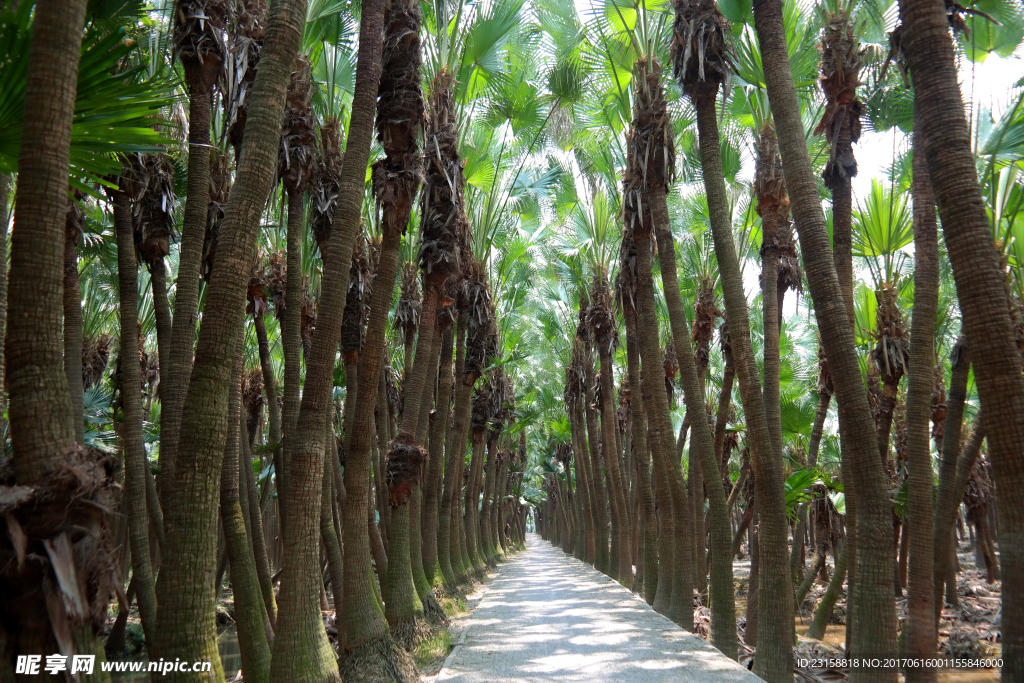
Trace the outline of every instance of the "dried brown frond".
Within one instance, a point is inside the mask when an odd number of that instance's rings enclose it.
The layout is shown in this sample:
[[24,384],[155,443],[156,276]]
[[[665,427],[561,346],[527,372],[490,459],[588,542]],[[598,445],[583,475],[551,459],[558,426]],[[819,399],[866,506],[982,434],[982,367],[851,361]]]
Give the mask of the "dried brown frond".
[[255,431],[259,425],[259,416],[264,404],[264,396],[263,391],[264,387],[261,367],[255,367],[244,371],[242,377],[242,401],[245,409],[250,441],[255,435]]
[[173,208],[175,202],[173,165],[165,154],[133,154],[133,165],[139,190],[134,198],[133,213],[133,225],[138,260],[151,264],[168,255],[171,240],[175,237]]
[[83,339],[82,358],[83,388],[88,389],[101,381],[109,359],[111,336],[105,332],[94,338],[88,338]]
[[279,250],[270,255],[267,277],[268,285],[271,294],[271,298],[275,311],[275,316],[279,321],[283,321],[287,303],[287,261],[283,250]]
[[224,124],[230,142],[238,155],[247,119],[249,97],[251,93],[265,36],[265,23],[268,6],[265,0],[234,0],[234,9],[228,28],[227,52],[217,85],[223,99],[224,113]]
[[[621,308],[625,311],[627,306],[634,311],[636,310],[637,264],[637,246],[632,230],[627,227],[623,232],[619,253],[619,267],[616,278],[616,298]],[[624,206],[624,214],[627,211]]]
[[724,85],[725,93],[729,91],[733,66],[730,42],[731,30],[730,24],[719,11],[715,0],[674,0],[675,17],[671,47],[674,76],[684,88],[684,92],[692,98],[703,97],[715,98],[720,85]]
[[599,350],[612,355],[619,344],[617,321],[613,306],[613,297],[607,281],[607,276],[603,269],[597,269],[592,280],[590,292],[590,306],[587,312],[587,321]]
[[82,197],[80,192],[76,190],[74,198],[68,198],[67,203],[65,229],[65,244],[72,247],[75,247],[80,244],[84,231],[85,214],[81,204]]
[[937,357],[933,367],[933,389],[931,399],[931,409],[932,437],[937,444],[941,444],[944,432],[944,424],[947,412],[947,397],[944,379],[943,366]]
[[694,356],[698,369],[707,368],[710,358],[710,348],[716,326],[716,320],[725,316],[717,307],[715,303],[715,288],[714,281],[708,276],[701,276],[698,285],[698,296],[695,305],[695,317],[691,333],[694,343]]
[[462,287],[460,291],[458,304],[467,317],[467,346],[463,382],[470,384],[483,373],[492,346],[491,340],[495,333],[493,301],[482,265],[474,260],[468,266],[464,274]]
[[377,109],[377,123],[378,139],[381,143],[387,156],[414,154],[418,151],[417,140],[424,117],[425,106],[420,79],[422,56],[420,35],[421,21],[420,3],[416,0],[390,0],[386,16],[382,68]]
[[474,440],[479,440],[488,429],[491,413],[491,393],[492,389],[490,378],[485,375],[477,384],[473,396],[471,414],[471,422],[472,432]]
[[834,392],[834,388],[829,369],[828,361],[823,348],[819,343],[817,351],[817,355],[819,370],[819,376],[817,382],[817,390],[820,394],[827,393],[831,396]]
[[413,442],[413,438],[408,435],[400,435],[391,441],[386,461],[386,474],[389,496],[389,502],[392,507],[397,507],[408,502],[411,497],[414,487],[419,484],[422,467],[429,459],[429,455],[427,451]]
[[300,54],[296,59],[287,93],[281,139],[279,147],[277,172],[288,192],[303,192],[312,176],[317,144],[312,107],[312,90],[310,61]]
[[347,294],[342,326],[342,349],[346,352],[360,351],[364,342],[365,327],[372,288],[372,279],[370,271],[370,262],[365,234],[360,230],[355,241],[350,269]]
[[307,358],[311,352],[312,340],[315,329],[317,315],[315,302],[311,295],[309,279],[303,275],[303,298],[301,307],[300,326],[300,333],[304,357]]
[[416,264],[410,261],[403,265],[401,275],[401,293],[395,316],[395,326],[403,332],[406,344],[412,344],[419,326],[422,309],[418,272]]
[[430,100],[430,113],[425,132],[425,189],[422,195],[422,208],[421,239],[417,260],[427,274],[438,272],[450,277],[459,275],[461,267],[461,257],[469,242],[469,221],[466,214],[464,191],[465,182],[462,163],[457,148],[458,136],[456,107],[454,91],[454,76],[445,68],[434,78]]
[[261,316],[266,314],[269,308],[267,293],[268,282],[264,266],[264,255],[259,249],[253,259],[249,281],[247,285],[247,304],[246,313],[254,316]]
[[208,206],[207,226],[205,235],[201,273],[206,282],[211,276],[215,261],[219,231],[225,216],[225,210],[233,181],[230,169],[228,155],[220,151],[214,146],[210,150],[210,198]]
[[664,380],[667,394],[670,405],[672,404],[674,397],[674,391],[675,383],[679,370],[679,366],[673,337],[669,336],[665,349],[663,357]]
[[632,397],[630,388],[624,379],[618,388],[618,395],[619,403],[616,413],[619,432],[623,433],[628,426],[632,417],[632,408],[631,403]]
[[820,82],[827,104],[814,134],[825,134],[830,146],[830,156],[822,175],[827,186],[831,187],[856,175],[857,167],[850,144],[857,141],[861,132],[861,116],[865,107],[857,98],[857,89],[861,84],[859,79],[863,54],[852,23],[844,10],[827,15],[822,35],[821,47]]
[[897,384],[902,376],[907,372],[909,365],[909,335],[904,323],[902,314],[898,306],[899,286],[894,283],[883,283],[880,290],[876,294],[878,305],[876,317],[877,327],[874,335],[877,340],[875,348],[871,351],[870,359],[877,369],[881,381],[888,384]]
[[321,125],[320,136],[320,155],[316,164],[311,192],[312,198],[312,208],[311,225],[322,259],[325,255],[333,228],[337,197],[340,187],[340,178],[343,158],[341,152],[341,126],[336,118],[331,118]]
[[229,0],[178,0],[175,7],[173,40],[175,56],[182,62],[188,84],[192,88],[210,89],[217,81],[227,49],[224,33],[230,13]]
[[627,156],[626,171],[623,176],[623,203],[639,218],[646,220],[644,215],[645,193],[653,187],[665,188],[673,181],[675,174],[675,159],[674,138],[663,87],[662,68],[656,58],[642,56],[634,66],[633,82],[634,100],[631,127],[627,135]]

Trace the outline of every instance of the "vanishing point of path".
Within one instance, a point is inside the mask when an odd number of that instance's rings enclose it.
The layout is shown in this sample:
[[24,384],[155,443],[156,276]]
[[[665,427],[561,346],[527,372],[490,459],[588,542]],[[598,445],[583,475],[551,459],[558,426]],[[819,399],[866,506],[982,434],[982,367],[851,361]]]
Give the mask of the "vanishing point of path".
[[527,682],[638,683],[684,682],[703,683],[750,683],[761,680],[699,637],[683,630],[611,579],[532,534],[527,535],[527,548],[500,567],[467,624],[467,629],[435,680],[439,683],[523,683]]

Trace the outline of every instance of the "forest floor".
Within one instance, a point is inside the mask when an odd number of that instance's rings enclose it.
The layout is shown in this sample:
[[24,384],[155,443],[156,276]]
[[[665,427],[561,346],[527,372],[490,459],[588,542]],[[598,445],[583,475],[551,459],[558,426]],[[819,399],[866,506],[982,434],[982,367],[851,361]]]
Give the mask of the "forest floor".
[[529,681],[645,683],[665,681],[738,682],[759,680],[737,662],[731,661],[698,636],[686,632],[650,608],[646,603],[611,579],[531,534],[524,549],[499,568],[473,612],[453,626],[458,635],[451,654],[434,680],[438,683],[519,682]]

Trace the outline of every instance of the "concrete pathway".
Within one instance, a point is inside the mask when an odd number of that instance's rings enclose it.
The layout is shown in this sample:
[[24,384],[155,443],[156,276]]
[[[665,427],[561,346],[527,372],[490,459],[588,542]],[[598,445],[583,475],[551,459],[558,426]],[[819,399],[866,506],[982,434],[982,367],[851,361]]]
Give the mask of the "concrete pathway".
[[532,534],[527,539],[527,548],[502,565],[468,622],[466,630],[435,680],[439,683],[531,683],[535,682],[636,683],[686,682],[717,683],[750,683],[761,680],[695,635],[685,632],[611,579]]

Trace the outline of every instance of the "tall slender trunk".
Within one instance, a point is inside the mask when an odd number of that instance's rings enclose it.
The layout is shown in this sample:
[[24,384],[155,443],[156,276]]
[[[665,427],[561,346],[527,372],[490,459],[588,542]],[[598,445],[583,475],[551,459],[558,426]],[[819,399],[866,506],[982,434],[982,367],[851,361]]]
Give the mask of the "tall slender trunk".
[[[267,551],[262,515],[262,511],[256,485],[248,439],[242,439],[240,452],[243,482],[246,489],[251,531],[251,538],[257,573],[266,612],[272,629],[276,629],[277,611],[276,597],[273,587],[271,568]],[[248,424],[244,423],[241,428],[244,434],[248,434]],[[243,412],[240,419],[245,422],[246,418]],[[268,481],[264,486],[270,486]]]
[[[935,653],[937,630],[935,614],[932,501],[933,474],[930,451],[931,398],[934,381],[934,346],[939,283],[939,261],[937,224],[926,159],[919,152],[913,166],[914,236],[915,248],[914,297],[907,396],[906,400],[908,487],[908,511],[904,535],[909,534],[908,618],[906,651],[928,657]],[[935,668],[913,667],[906,670],[908,681],[936,681]],[[922,148],[920,133],[914,132],[914,148],[920,152]],[[923,106],[915,105],[915,111],[920,115]]]
[[479,492],[477,483],[480,479],[484,458],[484,432],[478,431],[474,428],[472,435],[472,451],[468,482],[466,486],[464,520],[466,544],[473,570],[480,576],[484,571],[479,540]]
[[[241,407],[241,380],[244,353],[236,353],[234,362],[228,404],[228,434],[223,456],[223,470],[220,481],[220,511],[230,571],[242,670],[259,683],[266,683],[269,679],[271,653],[265,628],[266,613],[261,594],[251,543],[245,523],[245,514],[241,503],[240,488],[244,483],[240,480],[239,455],[242,441],[247,438],[241,427],[243,411]],[[242,338],[238,338],[236,348],[241,350]]]
[[[765,77],[775,122],[792,210],[803,251],[806,277],[809,284],[823,344],[838,399],[843,450],[847,457],[843,470],[850,473],[852,481],[846,486],[856,491],[857,580],[854,589],[855,617],[873,626],[855,635],[851,654],[896,651],[896,618],[893,600],[892,573],[893,560],[891,511],[884,473],[877,455],[877,443],[873,433],[873,420],[863,387],[847,308],[837,304],[844,300],[833,259],[827,258],[829,242],[788,58],[780,0],[765,0],[754,8],[755,26],[765,64]],[[862,670],[852,671],[851,680],[895,681],[895,671],[884,673]]]
[[[272,364],[264,314],[260,313],[254,313],[254,327],[256,332],[261,369],[268,410],[268,433],[269,443],[274,444],[273,461],[275,472],[274,480],[279,488],[284,480],[283,475],[283,450],[281,444],[281,407],[278,401],[277,387]],[[268,478],[261,496],[261,509],[269,498],[272,487],[272,481]],[[276,619],[276,612],[272,620]]]
[[638,334],[637,313],[631,296],[623,296],[622,306],[626,329],[627,361],[627,375],[632,396],[641,400],[633,400],[631,404],[634,458],[643,527],[643,569],[642,576],[644,600],[653,606],[658,586],[658,572],[657,519],[653,492],[651,488],[649,467],[650,457],[647,440],[647,420],[643,401],[640,374],[640,355]]
[[692,96],[697,113],[703,175],[711,218],[712,230],[724,296],[730,339],[751,446],[753,467],[760,502],[758,538],[760,557],[759,610],[773,617],[761,624],[758,636],[758,655],[753,671],[767,680],[782,680],[792,675],[792,590],[787,557],[788,523],[786,519],[782,469],[781,437],[775,438],[770,427],[751,344],[749,321],[741,273],[732,233],[730,212],[724,179],[715,104],[716,86],[711,92]]
[[[462,371],[464,366],[467,319],[465,315],[460,314],[458,322],[455,349],[456,354],[454,388],[455,393],[454,422],[450,437],[444,451],[444,470],[443,487],[438,518],[437,549],[441,573],[447,587],[452,588],[459,582],[459,577],[454,568],[462,563],[458,553],[452,553],[452,542],[456,528],[453,524],[455,509],[459,507],[459,492],[461,488],[461,480],[456,480],[460,461],[464,458],[466,429],[465,419],[460,420],[460,406],[468,404],[471,390],[462,380]],[[460,429],[462,437],[459,441]]]
[[149,519],[146,506],[146,478],[150,476],[143,435],[143,410],[140,392],[141,371],[138,359],[138,285],[130,197],[121,191],[113,195],[113,204],[118,254],[119,307],[121,328],[119,351],[121,359],[121,403],[124,421],[120,431],[123,445],[126,494],[125,511],[133,560],[133,575],[143,629],[149,643],[156,637],[157,608],[154,573],[150,560]]
[[[197,353],[181,418],[181,438],[175,456],[166,521],[167,546],[158,582],[158,638],[153,655],[195,661],[213,661],[214,679],[224,679],[216,644],[216,625],[214,615],[215,590],[194,591],[196,576],[214,577],[217,506],[224,447],[228,432],[227,406],[232,362],[242,330],[247,286],[260,219],[273,181],[286,89],[300,37],[305,10],[305,0],[284,0],[271,7],[266,38],[253,89],[241,159],[220,234],[217,262],[209,285]],[[183,312],[175,314],[175,339],[181,323],[192,333],[193,314]],[[185,360],[175,367],[187,369],[192,337],[182,346],[174,344],[172,356],[182,351]],[[177,681],[208,679],[210,674],[178,672],[171,676]],[[179,289],[191,276],[187,273],[179,275]]]
[[[445,512],[441,503],[442,493],[442,472],[445,454],[444,447],[444,436],[449,418],[453,385],[452,373],[455,326],[449,322],[442,332],[438,374],[438,388],[435,404],[435,413],[430,428],[429,448],[430,458],[423,499],[422,544],[422,560],[427,582],[434,584],[439,575],[439,524],[449,527],[441,521]],[[443,540],[450,543],[450,536]],[[447,556],[447,548],[441,554]],[[450,558],[446,558],[448,562],[450,569]]]
[[[7,297],[8,287],[7,282],[8,238],[8,230],[11,214],[9,208],[9,201],[13,184],[13,177],[8,174],[0,174],[0,341],[5,338],[7,326]],[[6,355],[0,342],[0,446],[5,447],[6,442],[7,420],[5,416],[7,412],[6,381],[5,382]]]
[[188,170],[188,184],[182,223],[181,243],[176,285],[175,301],[166,382],[161,388],[160,492],[163,509],[169,514],[182,421],[182,413],[189,386],[196,335],[201,268],[208,217],[210,170],[210,139],[212,91],[209,86],[197,83],[189,85]]
[[[673,453],[672,431],[667,395],[664,390],[663,375],[659,370],[664,359],[657,335],[652,332],[658,329],[651,261],[651,228],[642,221],[633,229],[637,252],[637,313],[641,326],[653,333],[641,335],[640,355],[643,366],[656,369],[642,376],[642,396],[648,418],[650,447],[655,464],[655,477],[659,506],[663,509],[661,532],[665,541],[661,543],[657,594],[655,598],[655,610],[659,603],[667,616],[687,630],[693,630],[691,581],[692,575],[689,530],[685,514],[688,504],[678,463],[669,455]],[[670,597],[667,605],[660,597],[666,588]]]
[[608,347],[599,342],[600,376],[602,394],[601,411],[601,420],[604,446],[603,450],[610,500],[612,507],[612,547],[618,551],[609,564],[609,575],[627,588],[632,586],[632,570],[626,505],[617,439],[617,419],[614,400],[615,396],[611,353]]
[[[64,247],[63,305],[64,317],[64,368],[72,404],[72,415],[76,442],[84,443],[84,388],[82,368],[83,317],[79,276],[77,249],[80,227],[75,220],[76,225],[71,228],[73,235],[66,235]],[[70,211],[81,210],[76,206],[71,206]],[[68,203],[74,203],[77,199],[70,199]],[[69,218],[69,224],[74,219]]]
[[[25,112],[18,166],[19,176],[15,206],[15,229],[12,234],[6,345],[10,425],[17,485],[36,487],[36,500],[49,500],[45,506],[25,505],[9,510],[5,523],[12,537],[20,526],[29,556],[72,562],[73,547],[68,535],[73,529],[56,520],[75,520],[75,538],[108,539],[107,519],[88,506],[115,504],[111,477],[105,476],[94,454],[76,448],[74,421],[67,379],[62,370],[62,307],[63,241],[68,190],[69,149],[86,0],[42,0],[36,3],[25,90]],[[96,595],[111,588],[105,579],[81,599],[87,605],[102,604],[103,616],[92,611],[70,620],[44,561],[2,567],[2,600],[13,607],[5,627],[16,641],[7,645],[5,656],[65,652],[71,644],[54,640],[58,620],[52,628],[43,591],[56,597],[54,615],[70,625],[73,635],[82,641],[77,652],[103,654],[92,628],[92,619],[104,619],[107,595]],[[93,466],[85,488],[73,483],[60,483],[54,474],[67,463],[73,466]],[[102,557],[113,548],[103,547],[86,551],[90,557]],[[102,567],[77,564],[79,576]]]
[[170,370],[170,351],[173,323],[167,293],[167,278],[165,261],[162,256],[148,263],[151,280],[159,363],[159,384],[163,386]]
[[[286,482],[288,477],[297,429],[298,414],[300,407],[300,385],[302,338],[301,334],[303,287],[303,265],[302,250],[304,238],[303,194],[302,190],[290,190],[288,194],[287,240],[287,258],[286,305],[280,328],[280,340],[284,362],[283,408],[281,412],[284,443],[282,463]],[[284,503],[287,510],[289,487],[279,489],[279,498],[284,494]]]
[[899,8],[905,31],[904,44],[916,94],[923,103],[920,131],[949,256],[952,263],[967,336],[971,344],[979,395],[985,416],[997,492],[1004,591],[1002,618],[1003,681],[1017,680],[1024,675],[1024,559],[1024,473],[1019,455],[1024,445],[1024,380],[1004,291],[1004,277],[995,254],[985,204],[978,183],[959,87],[954,54],[943,4],[927,0],[903,0]]
[[950,351],[951,378],[946,404],[947,408],[941,449],[933,528],[935,536],[933,543],[933,585],[935,592],[935,607],[937,619],[943,604],[943,588],[951,558],[955,551],[953,545],[954,521],[964,494],[956,488],[958,477],[958,460],[960,453],[964,411],[971,361],[966,337],[961,336]]
[[583,355],[586,394],[585,395],[585,409],[590,470],[592,483],[594,487],[596,503],[595,536],[596,551],[595,568],[607,574],[610,570],[608,494],[605,487],[605,479],[601,464],[602,463],[601,452],[604,447],[598,433],[598,423],[600,419],[597,412],[594,408],[595,398],[593,389],[595,376],[589,343],[585,348]]

